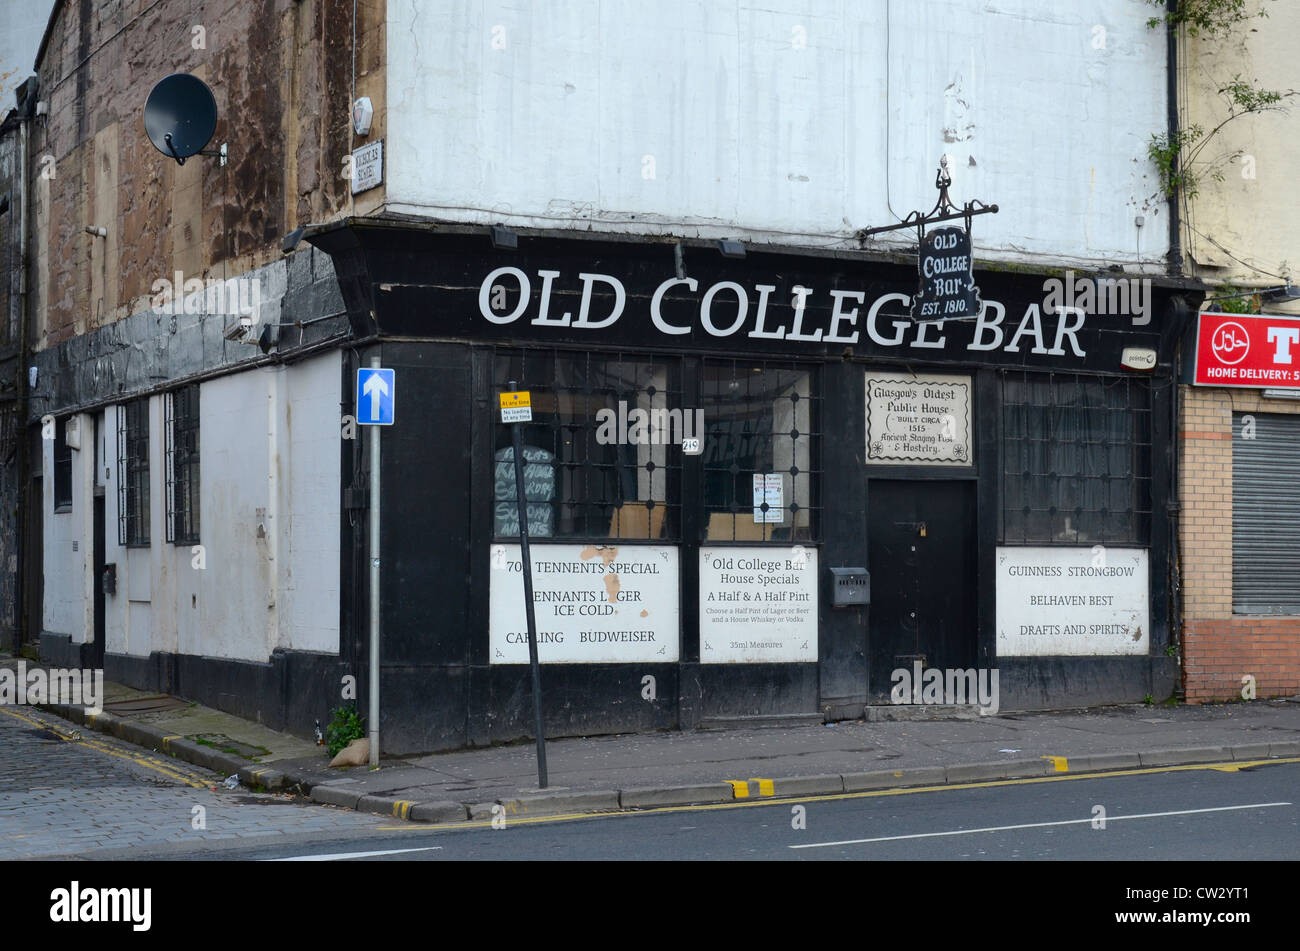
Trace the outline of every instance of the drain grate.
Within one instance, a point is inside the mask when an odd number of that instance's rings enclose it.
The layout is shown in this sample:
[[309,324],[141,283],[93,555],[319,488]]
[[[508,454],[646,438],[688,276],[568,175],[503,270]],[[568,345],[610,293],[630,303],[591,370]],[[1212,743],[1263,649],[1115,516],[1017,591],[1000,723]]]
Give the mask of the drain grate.
[[187,707],[188,702],[169,695],[158,695],[133,698],[104,703],[103,708],[106,712],[118,716],[166,711]]
[[205,733],[192,735],[188,738],[200,744],[214,748],[219,751],[240,756],[246,759],[255,759],[269,754],[269,750],[263,747],[240,742],[222,734]]

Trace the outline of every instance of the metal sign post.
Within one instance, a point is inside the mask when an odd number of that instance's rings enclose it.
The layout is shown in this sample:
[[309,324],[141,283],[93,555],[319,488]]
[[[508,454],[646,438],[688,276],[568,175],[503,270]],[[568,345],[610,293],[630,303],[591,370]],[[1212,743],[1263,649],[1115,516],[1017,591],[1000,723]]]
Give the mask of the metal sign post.
[[516,381],[509,381],[510,392],[500,393],[501,422],[511,425],[513,457],[515,472],[526,617],[534,708],[539,789],[544,789],[548,786],[540,672],[533,594],[524,472],[520,432],[518,423],[531,421],[531,404],[529,391],[515,391]]
[[380,610],[379,594],[380,574],[380,464],[381,457],[380,427],[394,424],[395,376],[393,369],[380,369],[380,357],[374,355],[369,369],[358,369],[356,393],[356,418],[358,425],[373,426],[370,435],[369,541],[370,552],[369,633],[369,703],[368,730],[371,768],[379,766],[379,724]]

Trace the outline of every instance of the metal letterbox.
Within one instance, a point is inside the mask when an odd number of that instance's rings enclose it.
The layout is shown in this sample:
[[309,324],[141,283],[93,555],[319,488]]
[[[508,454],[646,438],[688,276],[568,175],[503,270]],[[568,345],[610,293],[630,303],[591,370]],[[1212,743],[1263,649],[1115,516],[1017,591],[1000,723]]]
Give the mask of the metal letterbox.
[[831,567],[833,586],[832,605],[836,607],[866,605],[870,605],[870,575],[864,567]]

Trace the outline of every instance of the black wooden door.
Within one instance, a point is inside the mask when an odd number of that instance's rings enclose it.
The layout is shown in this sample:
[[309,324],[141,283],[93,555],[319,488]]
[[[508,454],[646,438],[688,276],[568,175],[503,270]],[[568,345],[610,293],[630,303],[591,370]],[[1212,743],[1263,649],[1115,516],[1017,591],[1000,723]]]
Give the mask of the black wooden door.
[[975,573],[975,514],[973,481],[910,481],[870,480],[868,488],[868,553],[871,588],[869,635],[869,693],[873,703],[889,703],[892,671],[898,668],[912,669],[914,661],[921,660],[923,668],[973,668],[977,647]]

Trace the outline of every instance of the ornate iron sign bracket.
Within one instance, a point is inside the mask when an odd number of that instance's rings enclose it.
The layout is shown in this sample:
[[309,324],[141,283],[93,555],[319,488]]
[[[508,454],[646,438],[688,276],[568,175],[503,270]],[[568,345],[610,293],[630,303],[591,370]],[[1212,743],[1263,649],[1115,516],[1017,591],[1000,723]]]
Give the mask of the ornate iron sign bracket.
[[951,201],[948,191],[951,181],[946,156],[941,159],[936,177],[936,187],[939,191],[939,198],[933,209],[927,215],[917,211],[910,212],[900,223],[881,227],[861,229],[855,233],[860,243],[877,234],[912,227],[917,228],[918,244],[923,240],[926,225],[957,219],[964,219],[966,231],[970,232],[972,218],[977,215],[999,212],[998,204],[987,205],[977,200],[968,201],[960,208]]

